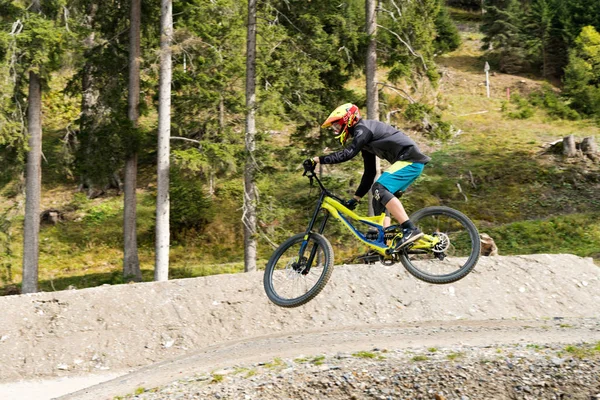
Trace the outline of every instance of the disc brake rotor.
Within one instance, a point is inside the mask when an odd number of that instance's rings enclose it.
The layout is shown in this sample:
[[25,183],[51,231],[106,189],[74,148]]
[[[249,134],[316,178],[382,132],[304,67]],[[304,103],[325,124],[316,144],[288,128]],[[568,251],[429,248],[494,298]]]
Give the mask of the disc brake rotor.
[[441,253],[446,251],[450,246],[450,241],[449,236],[444,233],[440,232],[436,232],[432,235],[440,239],[439,240],[439,241],[432,249],[434,253]]

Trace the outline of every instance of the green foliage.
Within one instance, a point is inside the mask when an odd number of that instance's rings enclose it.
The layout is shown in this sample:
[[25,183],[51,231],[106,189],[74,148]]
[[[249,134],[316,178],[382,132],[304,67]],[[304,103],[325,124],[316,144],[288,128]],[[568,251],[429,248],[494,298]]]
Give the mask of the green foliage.
[[502,108],[503,111],[507,112],[507,116],[512,119],[528,119],[534,115],[534,110],[531,105],[527,98],[525,98],[517,94],[511,96],[510,103],[516,107],[516,111],[512,111],[507,102],[504,102]]
[[120,211],[120,207],[118,205],[110,203],[101,203],[96,206],[90,208],[87,213],[83,220],[91,224],[100,225],[105,223],[112,219],[115,219]]
[[486,12],[483,17],[482,31],[486,35],[484,39],[485,49],[493,49],[486,54],[488,60],[502,71],[511,72],[533,71],[547,77],[561,77],[564,69],[569,62],[568,55],[571,48],[575,47],[577,38],[585,26],[591,26],[600,29],[600,3],[583,0],[533,0],[526,2],[514,0],[488,0],[486,4]]
[[454,361],[465,357],[465,353],[461,352],[454,352],[450,353],[445,357],[449,360]]
[[576,214],[565,216],[558,216],[545,219],[515,222],[494,228],[486,228],[486,233],[493,237],[496,243],[503,254],[567,253],[572,253],[584,257],[600,257],[600,252],[597,246],[600,235],[600,213],[590,213],[588,214]]
[[[404,78],[411,82],[419,81],[425,74],[434,85],[439,77],[433,61],[433,57],[435,50],[434,40],[436,36],[436,21],[441,11],[443,2],[439,0],[425,0],[417,2],[402,2],[398,10],[380,15],[378,23],[386,28],[378,30],[378,47],[380,51],[378,55],[378,62],[390,68],[388,77],[392,82],[396,82]],[[438,26],[439,30],[452,29],[448,26]]]
[[374,352],[366,351],[360,351],[358,352],[352,353],[352,356],[357,358],[368,359],[373,359],[382,360],[386,358],[383,356]]
[[420,124],[422,124],[424,120],[428,122],[427,130],[428,128],[427,134],[431,139],[444,141],[449,139],[453,133],[453,128],[451,124],[442,120],[441,114],[437,113],[428,105],[420,103],[412,103],[407,105],[403,115],[408,121]]
[[66,2],[61,0],[41,2],[42,8],[39,12],[19,2],[13,2],[9,13],[18,16],[22,26],[14,26],[13,42],[5,36],[0,42],[3,46],[0,54],[6,56],[9,51],[15,52],[19,60],[17,66],[22,74],[26,74],[31,70],[44,78],[48,77],[48,73],[56,69],[61,65],[62,55],[67,41],[71,35],[62,19],[63,11]]
[[565,95],[571,99],[573,108],[585,115],[590,116],[596,116],[600,117],[600,34],[591,25],[583,28],[581,33],[575,42],[575,46],[571,51],[569,57],[569,63],[565,70],[565,75],[564,79],[565,85]]
[[0,22],[2,29],[0,36],[0,87],[0,164],[0,185],[22,172],[26,142],[25,136],[26,128],[26,91],[30,72],[34,72],[42,78],[42,84],[47,83],[51,73],[59,68],[62,64],[65,48],[72,36],[64,20],[64,7],[67,1],[58,0],[40,2],[41,9],[37,10],[28,3],[14,1],[2,3],[0,7]]
[[557,8],[554,5],[555,0],[534,0],[529,11],[525,14],[524,21],[524,28],[527,52],[529,53],[528,57],[534,68],[540,68],[544,77],[550,76],[553,69],[549,56],[552,50],[552,45],[553,21],[555,20]]
[[404,115],[407,120],[413,122],[420,122],[429,114],[433,111],[431,107],[421,103],[411,103],[405,108]]
[[573,120],[579,120],[581,117],[577,111],[571,108],[567,102],[548,84],[544,84],[540,90],[532,92],[529,96],[529,100],[533,106],[544,108],[550,116],[560,119]]
[[214,219],[215,211],[211,199],[206,195],[202,184],[197,179],[179,173],[175,169],[171,172],[170,183],[170,220],[171,230],[175,236],[189,234],[202,233],[208,223]]
[[175,27],[175,44],[174,50],[172,103],[173,109],[173,131],[176,135],[201,140],[229,142],[235,140],[230,129],[243,119],[244,107],[243,87],[245,66],[245,44],[246,32],[244,16],[246,3],[229,0],[222,0],[210,2],[195,0],[174,3]]
[[481,27],[482,32],[486,35],[484,39],[484,49],[488,51],[486,55],[490,63],[501,71],[508,73],[514,73],[522,71],[526,66],[527,59],[525,56],[525,50],[522,45],[523,41],[523,34],[524,16],[521,2],[517,0],[507,0],[503,6],[487,6],[483,19],[483,23]]
[[259,97],[262,112],[275,117],[284,123],[291,121],[296,128],[294,139],[306,144],[308,148],[321,149],[334,142],[328,136],[320,135],[316,137],[318,127],[335,106],[349,101],[361,105],[361,100],[345,87],[357,69],[364,63],[362,49],[364,38],[362,27],[364,23],[364,2],[353,0],[338,4],[325,0],[312,0],[309,7],[303,2],[276,1],[263,9],[264,17],[270,24],[263,29],[262,47],[272,50],[261,53],[257,70],[259,82],[258,87],[264,88]]
[[212,175],[217,176],[226,176],[236,172],[238,168],[236,161],[236,153],[241,151],[241,145],[232,145],[224,143],[216,143],[208,141],[204,141],[199,144],[198,148],[183,148],[172,150],[173,164],[183,172],[190,174],[198,174],[206,178]]
[[447,53],[458,49],[461,43],[461,38],[457,28],[450,15],[446,7],[442,6],[440,8],[435,21],[435,27],[437,35],[434,44],[436,53],[439,54]]

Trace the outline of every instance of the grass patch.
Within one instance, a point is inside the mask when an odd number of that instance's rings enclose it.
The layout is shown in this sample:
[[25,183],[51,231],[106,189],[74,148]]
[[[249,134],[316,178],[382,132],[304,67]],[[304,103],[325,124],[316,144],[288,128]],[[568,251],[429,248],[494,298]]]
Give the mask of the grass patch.
[[584,359],[596,357],[600,356],[600,342],[595,343],[597,344],[591,345],[583,345],[579,346],[571,345],[565,347],[564,351],[573,357],[579,359]]
[[411,360],[415,362],[419,362],[428,361],[429,359],[430,358],[424,355],[416,355],[411,358]]
[[379,354],[373,352],[365,351],[360,351],[352,354],[352,356],[357,358],[370,359],[383,360],[386,358],[385,357]]
[[270,369],[277,369],[282,367],[286,365],[285,364],[281,358],[276,358],[270,362],[264,364],[264,367]]
[[569,253],[584,257],[593,257],[600,260],[600,251],[598,247],[600,235],[600,212],[596,213],[576,214],[562,216],[557,216],[541,220],[520,221],[495,227],[489,227],[485,228],[486,233],[493,237],[502,253],[508,255],[512,254],[559,253]]
[[454,361],[462,358],[466,355],[462,352],[452,352],[454,353],[450,353],[445,357],[449,360]]
[[294,360],[297,363],[310,363],[316,365],[322,365],[324,362],[326,358],[324,355],[318,355],[320,356],[310,357],[311,358],[306,357],[298,358]]

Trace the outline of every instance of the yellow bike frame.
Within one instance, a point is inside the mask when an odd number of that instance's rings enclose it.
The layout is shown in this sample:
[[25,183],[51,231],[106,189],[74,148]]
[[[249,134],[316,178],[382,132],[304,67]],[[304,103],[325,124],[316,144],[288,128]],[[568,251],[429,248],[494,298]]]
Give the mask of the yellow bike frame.
[[[378,216],[369,217],[365,217],[358,214],[344,206],[341,202],[327,195],[322,198],[321,209],[325,210],[331,215],[340,220],[350,231],[353,235],[371,249],[382,255],[390,255],[393,249],[385,242],[384,237],[385,229],[383,226],[385,212]],[[440,240],[439,237],[426,234],[411,246],[410,251],[424,251],[432,249]],[[377,229],[378,233],[377,239],[373,240],[367,239],[365,235],[357,229],[349,220],[355,220]]]

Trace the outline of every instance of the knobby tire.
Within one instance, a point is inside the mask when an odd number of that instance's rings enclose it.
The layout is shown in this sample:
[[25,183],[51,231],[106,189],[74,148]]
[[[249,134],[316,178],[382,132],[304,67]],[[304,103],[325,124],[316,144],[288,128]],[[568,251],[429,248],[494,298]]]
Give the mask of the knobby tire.
[[[297,307],[307,303],[320,293],[327,283],[333,270],[334,259],[332,246],[325,237],[317,233],[310,233],[308,245],[304,253],[305,258],[310,258],[311,251],[316,245],[316,256],[311,266],[310,272],[306,275],[294,270],[294,260],[298,261],[298,250],[304,239],[306,233],[300,233],[288,239],[277,248],[266,265],[263,282],[265,291],[269,299],[276,305],[288,308]],[[286,297],[283,292],[283,288],[278,287],[281,281],[281,286],[290,287],[298,294],[291,297]],[[314,284],[310,281],[314,279]]]
[[[434,284],[445,284],[454,282],[460,280],[470,273],[477,263],[480,255],[480,239],[478,231],[476,227],[468,217],[462,213],[449,207],[435,206],[421,209],[414,213],[410,218],[416,226],[420,227],[423,232],[430,235],[432,230],[428,231],[429,226],[425,225],[427,221],[434,221],[437,219],[447,218],[447,224],[455,227],[459,227],[464,230],[463,237],[464,248],[462,254],[457,254],[455,263],[456,269],[448,273],[433,273],[424,270],[424,266],[432,266],[433,269],[440,268],[444,265],[444,261],[433,258],[426,260],[417,256],[409,254],[410,250],[400,253],[400,261],[410,274],[423,281]],[[453,258],[448,257],[447,262]]]

